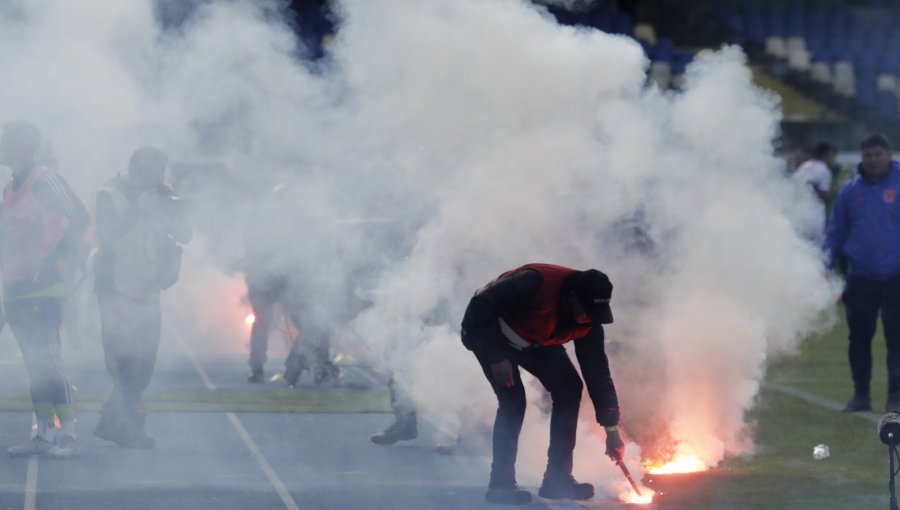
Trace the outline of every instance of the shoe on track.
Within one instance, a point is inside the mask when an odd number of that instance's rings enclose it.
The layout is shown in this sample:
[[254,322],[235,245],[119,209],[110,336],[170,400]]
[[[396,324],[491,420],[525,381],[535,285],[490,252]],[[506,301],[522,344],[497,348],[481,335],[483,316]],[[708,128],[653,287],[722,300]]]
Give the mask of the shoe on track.
[[66,459],[75,457],[79,455],[81,451],[81,447],[76,438],[66,435],[60,435],[57,439],[53,447],[47,452],[47,456],[57,459]]
[[571,474],[566,475],[561,475],[545,476],[538,493],[542,498],[553,499],[585,500],[593,498],[595,491],[593,485],[586,483],[579,483],[573,478]]
[[522,505],[530,503],[532,499],[531,493],[525,490],[520,489],[514,484],[510,486],[494,487],[490,487],[485,494],[485,498],[488,503],[514,505]]
[[398,419],[384,431],[374,435],[370,438],[373,443],[380,445],[391,445],[402,440],[411,440],[417,438],[417,422],[415,413]]
[[264,371],[261,369],[252,369],[247,378],[247,382],[253,384],[261,384],[265,382]]
[[48,453],[55,446],[54,442],[48,441],[38,436],[35,436],[27,443],[11,447],[7,449],[7,453],[11,456],[15,457],[19,457],[35,455],[43,455]]

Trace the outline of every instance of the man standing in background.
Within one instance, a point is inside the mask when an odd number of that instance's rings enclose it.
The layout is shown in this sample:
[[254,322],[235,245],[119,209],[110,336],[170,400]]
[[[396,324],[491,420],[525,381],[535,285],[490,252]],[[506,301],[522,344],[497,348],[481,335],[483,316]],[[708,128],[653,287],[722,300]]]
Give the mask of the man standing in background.
[[843,412],[871,411],[870,385],[872,366],[872,341],[876,331],[878,314],[880,310],[887,349],[888,395],[885,407],[887,411],[900,411],[900,202],[897,197],[900,190],[900,164],[891,160],[890,144],[882,134],[871,134],[861,141],[862,162],[858,165],[858,174],[847,182],[836,199],[828,226],[826,242],[832,267],[843,256],[847,262],[846,284],[843,297],[849,331],[848,355],[855,392]]
[[[618,431],[619,412],[618,401],[604,348],[604,325],[613,322],[610,304],[612,285],[606,275],[595,269],[581,271],[551,264],[529,264],[503,274],[477,291],[467,307],[462,323],[462,343],[474,353],[499,402],[493,433],[493,460],[486,500],[493,503],[526,504],[531,500],[531,493],[518,488],[514,478],[519,436],[525,415],[526,397],[519,370],[520,366],[534,375],[549,392],[553,401],[547,466],[539,495],[544,498],[585,500],[594,496],[594,487],[588,483],[578,483],[572,476],[573,456],[581,397],[585,383],[594,406],[597,420],[606,430],[606,454],[615,461],[622,458],[624,445]],[[575,351],[584,379],[584,384],[562,344],[570,341],[575,341]]]
[[134,152],[129,162],[127,175],[114,177],[98,192],[96,200],[96,230],[98,249],[95,258],[95,285],[98,296],[101,322],[101,333],[107,369],[113,382],[113,390],[104,408],[94,435],[124,447],[139,448],[153,448],[154,440],[145,434],[146,414],[141,395],[148,385],[155,365],[160,340],[161,326],[160,292],[177,282],[181,259],[181,244],[189,242],[192,236],[192,228],[185,216],[183,203],[164,182],[168,158],[161,150],[154,147],[141,147]]
[[[87,210],[63,178],[50,169],[36,165],[35,156],[41,144],[41,134],[37,127],[27,122],[18,121],[5,124],[0,131],[0,162],[12,169],[12,180],[4,190],[2,209],[3,246],[2,261],[6,318],[19,346],[29,373],[32,399],[37,425],[36,433],[30,442],[7,449],[11,456],[43,455],[59,458],[75,457],[80,451],[75,428],[75,414],[70,385],[61,360],[59,331],[65,294],[64,271],[72,271],[77,262],[80,241],[90,222]],[[60,430],[55,429],[55,418],[59,418]]]
[[831,169],[836,164],[837,150],[833,145],[824,142],[816,145],[812,152],[812,158],[801,164],[792,176],[795,181],[807,187],[814,197],[817,206],[803,222],[803,235],[818,246],[822,244],[824,238],[826,222],[826,207],[834,198],[836,193],[832,188],[832,181],[833,175]]

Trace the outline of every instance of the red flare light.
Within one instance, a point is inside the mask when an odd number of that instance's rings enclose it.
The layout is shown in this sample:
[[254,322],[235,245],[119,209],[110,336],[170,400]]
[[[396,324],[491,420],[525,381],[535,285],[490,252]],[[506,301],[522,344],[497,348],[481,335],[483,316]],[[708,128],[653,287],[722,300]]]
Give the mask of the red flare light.
[[653,495],[645,493],[641,495],[638,495],[634,493],[629,493],[626,497],[622,498],[626,503],[631,504],[644,505],[652,503],[653,499]]
[[650,462],[646,467],[646,471],[650,474],[675,474],[701,472],[710,469],[700,458],[694,455],[676,455],[676,457],[668,461],[662,462]]

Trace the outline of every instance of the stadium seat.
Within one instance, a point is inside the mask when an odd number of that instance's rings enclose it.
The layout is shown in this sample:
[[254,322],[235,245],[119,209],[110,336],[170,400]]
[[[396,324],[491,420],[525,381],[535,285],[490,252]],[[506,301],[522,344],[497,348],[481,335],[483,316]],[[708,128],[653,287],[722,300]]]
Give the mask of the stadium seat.
[[876,104],[878,113],[887,118],[894,119],[900,116],[900,110],[898,110],[898,99],[896,93],[888,91],[879,91]]
[[833,84],[835,92],[844,96],[851,97],[855,95],[855,78],[853,64],[847,61],[839,61],[834,63],[833,70]]
[[647,41],[651,46],[656,44],[657,40],[656,33],[653,25],[646,23],[639,23],[634,26],[634,31],[633,36],[637,39],[641,39]]
[[634,25],[632,18],[628,14],[620,13],[614,17],[612,27],[613,33],[631,36],[633,35]]
[[657,86],[664,91],[670,87],[672,75],[671,66],[667,61],[652,61],[650,67],[648,77],[648,82]]
[[876,86],[877,90],[882,91],[888,91],[896,93],[897,89],[897,74],[879,74],[876,79]]
[[783,37],[776,35],[770,35],[765,38],[765,50],[767,54],[777,58],[787,58],[787,45],[785,40]]
[[832,75],[830,63],[823,61],[815,61],[811,63],[810,68],[811,78],[815,81],[819,83],[829,84],[832,83]]
[[796,69],[802,71],[806,71],[810,69],[811,59],[811,54],[807,51],[805,41],[802,37],[790,37],[787,41],[787,56],[789,65],[792,69]]

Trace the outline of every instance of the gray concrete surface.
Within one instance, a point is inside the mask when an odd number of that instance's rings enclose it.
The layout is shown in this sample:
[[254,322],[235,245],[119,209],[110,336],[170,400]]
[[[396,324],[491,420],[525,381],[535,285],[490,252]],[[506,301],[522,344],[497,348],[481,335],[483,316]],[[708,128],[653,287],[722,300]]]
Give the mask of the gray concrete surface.
[[[34,457],[29,459],[0,458],[0,510],[15,509],[67,510],[176,509],[204,510],[383,509],[460,509],[499,508],[486,503],[483,498],[489,463],[488,454],[448,456],[436,454],[426,423],[422,425],[419,440],[384,448],[370,443],[369,436],[391,423],[392,415],[385,413],[309,413],[153,412],[148,417],[147,431],[158,441],[154,450],[124,450],[91,435],[99,415],[82,409],[78,417],[78,428],[84,452],[79,458],[65,461]],[[246,374],[245,360],[237,356],[188,355],[176,339],[164,338],[160,362],[149,391],[209,388],[252,388],[242,380]],[[25,370],[12,337],[6,331],[0,337],[0,392],[21,392],[28,388]],[[340,386],[319,391],[310,384],[294,390],[278,385],[252,386],[262,392],[333,391],[338,399],[342,388],[374,387],[384,389],[383,376],[364,367],[346,368]],[[81,362],[70,367],[70,377],[81,392],[109,390],[109,383],[100,357],[93,359],[84,352],[77,353]],[[28,438],[32,420],[29,412],[0,410],[0,446],[4,449]],[[620,508],[622,504],[601,499],[586,503],[535,501],[531,508]],[[270,374],[280,370],[281,359],[273,359],[267,367]]]

